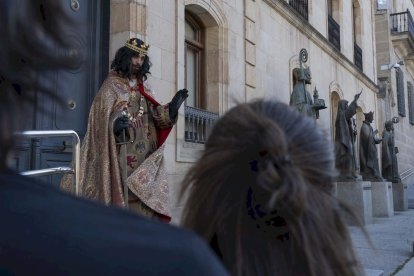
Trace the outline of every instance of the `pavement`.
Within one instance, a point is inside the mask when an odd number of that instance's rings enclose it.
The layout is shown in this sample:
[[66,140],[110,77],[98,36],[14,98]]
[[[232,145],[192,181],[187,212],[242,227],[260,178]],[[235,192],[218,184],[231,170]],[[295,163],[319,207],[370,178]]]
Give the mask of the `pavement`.
[[401,212],[395,212],[393,217],[385,218],[374,218],[373,223],[365,226],[372,244],[368,241],[366,237],[360,229],[354,226],[349,227],[355,250],[360,262],[365,270],[367,276],[387,275],[408,276],[414,276],[414,260],[413,255],[414,251],[414,208],[407,211]]

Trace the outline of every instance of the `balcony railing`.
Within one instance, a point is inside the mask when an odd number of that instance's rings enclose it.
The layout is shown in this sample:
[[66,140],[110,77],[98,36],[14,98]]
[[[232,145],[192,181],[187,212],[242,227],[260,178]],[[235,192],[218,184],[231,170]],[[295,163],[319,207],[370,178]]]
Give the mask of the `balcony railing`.
[[219,116],[218,114],[207,111],[189,106],[185,106],[185,141],[188,142],[204,144],[206,142],[208,135],[209,135],[214,124],[217,120]]
[[289,0],[289,5],[305,19],[308,20],[308,0]]
[[394,34],[404,33],[408,32],[409,36],[410,35],[411,39],[414,39],[414,24],[413,19],[409,10],[407,8],[407,11],[398,13],[390,14],[391,20],[391,33]]
[[362,72],[363,70],[362,53],[362,49],[355,43],[354,44],[354,62],[357,68],[358,67]]
[[329,14],[328,17],[328,39],[334,46],[339,52],[340,50],[340,26]]

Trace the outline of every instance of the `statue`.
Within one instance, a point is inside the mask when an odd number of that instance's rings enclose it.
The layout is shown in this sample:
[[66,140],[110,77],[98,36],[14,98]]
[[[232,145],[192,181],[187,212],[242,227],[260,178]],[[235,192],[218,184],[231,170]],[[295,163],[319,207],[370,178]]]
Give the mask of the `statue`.
[[290,101],[290,105],[295,107],[299,112],[305,115],[316,118],[316,115],[314,111],[311,107],[313,103],[312,98],[310,94],[306,89],[306,84],[311,84],[311,74],[309,68],[306,68],[302,70],[296,67],[293,71],[294,78],[298,80],[294,86],[291,96]]
[[290,99],[290,106],[294,106],[299,112],[307,116],[312,117],[316,119],[319,118],[319,109],[326,109],[325,103],[323,99],[319,99],[319,96],[316,90],[316,94],[314,94],[315,102],[312,101],[312,96],[306,88],[306,84],[311,84],[311,73],[309,67],[304,68],[302,63],[307,61],[308,55],[307,51],[305,49],[301,49],[299,56],[300,58],[300,68],[295,68],[293,71],[294,83],[294,87]]
[[318,91],[315,85],[314,91],[314,95],[313,93],[314,102],[313,107],[315,114],[317,120],[319,117],[319,110],[327,108],[325,105],[325,101],[324,100],[319,98],[319,95]]
[[383,180],[380,174],[378,156],[376,144],[378,144],[383,140],[375,137],[378,132],[377,130],[374,131],[371,125],[373,118],[373,113],[372,111],[368,113],[364,113],[365,119],[361,127],[360,136],[360,149],[359,153],[360,161],[360,170],[363,180],[374,181],[383,181]]
[[335,147],[336,167],[339,172],[338,180],[343,181],[355,181],[357,178],[356,166],[355,149],[354,151],[356,137],[352,117],[356,114],[357,102],[362,92],[355,95],[353,100],[348,106],[348,101],[343,99],[339,100],[338,105],[338,109],[335,124]]
[[383,133],[382,144],[382,176],[387,180],[391,182],[399,182],[400,180],[398,170],[398,166],[396,154],[398,153],[398,148],[395,147],[394,136],[394,132],[393,121],[390,120],[385,122],[385,129]]

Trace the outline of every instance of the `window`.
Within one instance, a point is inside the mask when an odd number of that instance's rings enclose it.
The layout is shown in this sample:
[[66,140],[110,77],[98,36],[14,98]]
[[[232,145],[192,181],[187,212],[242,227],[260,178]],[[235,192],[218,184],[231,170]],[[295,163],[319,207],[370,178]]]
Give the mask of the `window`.
[[218,114],[207,111],[207,100],[205,80],[207,76],[205,74],[205,66],[204,57],[206,48],[204,42],[205,30],[188,11],[185,18],[185,78],[186,86],[189,92],[189,96],[186,100],[185,107],[185,132],[184,137],[186,142],[204,144],[214,123],[218,119]]
[[404,87],[404,78],[402,70],[400,68],[396,68],[396,78],[397,96],[398,108],[398,112],[400,116],[404,117],[406,116],[405,109]]
[[308,0],[289,0],[289,5],[305,19],[308,20]]
[[388,0],[377,0],[377,10],[387,10],[388,8]]
[[408,100],[409,118],[409,123],[412,125],[414,125],[414,102],[413,87],[411,82],[407,82],[407,88]]
[[339,20],[339,5],[337,0],[328,0],[328,39],[339,52],[341,48],[340,43],[340,25],[338,24]]
[[362,59],[363,55],[361,45],[362,38],[361,37],[361,13],[359,1],[355,0],[353,2],[352,17],[353,15],[353,29],[354,51],[354,63],[362,72],[363,68],[363,61]]
[[177,122],[177,148],[176,155],[177,161],[184,162],[195,162],[202,152],[206,140],[215,122],[219,118],[219,113],[223,113],[227,109],[228,93],[228,46],[226,42],[228,37],[228,24],[220,1],[200,0],[186,0],[184,19],[177,22],[180,30],[177,51],[178,55],[177,74],[178,82],[186,86],[189,91],[189,95],[184,106],[184,116],[179,116]]
[[202,93],[203,88],[202,81],[203,53],[204,48],[202,42],[202,30],[196,22],[191,16],[186,14],[185,27],[185,66],[186,86],[189,91],[189,95],[186,101],[186,105],[189,106],[199,108],[203,108]]

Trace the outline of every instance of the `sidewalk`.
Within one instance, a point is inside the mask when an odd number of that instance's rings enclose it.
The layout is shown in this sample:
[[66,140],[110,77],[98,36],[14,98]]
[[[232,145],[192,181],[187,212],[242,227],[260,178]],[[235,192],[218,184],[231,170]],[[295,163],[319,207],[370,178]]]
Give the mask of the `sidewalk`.
[[[349,227],[356,252],[362,265],[366,271],[367,276],[374,275],[392,275],[398,269],[398,276],[410,275],[414,275],[414,258],[405,264],[406,261],[410,259],[413,253],[414,231],[414,210],[410,209],[406,212],[395,212],[393,217],[387,218],[374,218],[373,223],[366,225],[366,229],[374,246],[373,249],[361,231],[356,227]],[[379,273],[383,270],[383,274]]]

